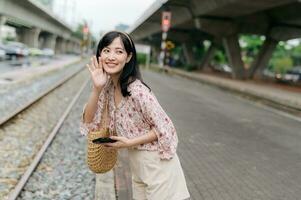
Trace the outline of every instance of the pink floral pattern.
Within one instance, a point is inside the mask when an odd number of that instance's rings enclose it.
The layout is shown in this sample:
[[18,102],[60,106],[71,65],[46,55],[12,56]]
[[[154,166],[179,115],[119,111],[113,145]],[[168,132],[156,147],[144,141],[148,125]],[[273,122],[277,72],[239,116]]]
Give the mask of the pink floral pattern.
[[104,107],[104,101],[105,97],[109,96],[109,115],[110,119],[108,124],[111,134],[114,130],[114,121],[117,135],[129,138],[133,138],[141,136],[147,133],[152,129],[154,129],[158,137],[158,141],[140,145],[134,148],[141,150],[158,151],[161,159],[171,159],[176,152],[178,141],[176,130],[172,122],[160,105],[155,96],[139,79],[129,85],[129,90],[132,95],[125,98],[123,97],[121,101],[117,107],[115,107],[114,98],[114,89],[112,81],[107,84],[101,93],[99,97],[97,110],[93,120],[91,123],[85,123],[81,119],[80,130],[82,135],[87,135],[90,130],[97,130],[101,118],[101,114]]

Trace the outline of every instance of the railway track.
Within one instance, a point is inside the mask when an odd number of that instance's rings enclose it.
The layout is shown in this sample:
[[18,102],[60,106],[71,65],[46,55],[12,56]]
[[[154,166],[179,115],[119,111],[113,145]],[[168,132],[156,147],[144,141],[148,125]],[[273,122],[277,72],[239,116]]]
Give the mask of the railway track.
[[49,146],[58,132],[61,126],[69,113],[71,109],[79,97],[86,85],[87,85],[88,81],[86,81],[82,86],[75,96],[72,101],[64,112],[62,116],[59,120],[55,127],[49,135],[47,139],[37,154],[32,161],[32,162],[18,183],[15,188],[10,194],[8,200],[12,200],[16,199],[24,187],[31,175],[38,165],[41,159]]
[[83,70],[83,68],[79,68],[81,69],[77,70],[70,75],[66,77],[54,85],[50,87],[46,90],[38,95],[34,97],[29,101],[20,106],[13,111],[2,116],[0,116],[0,127],[6,122],[17,115],[18,114],[23,111],[31,105],[36,102],[40,99],[48,94],[69,80],[81,71]]
[[48,89],[48,90],[35,97],[29,102],[23,105],[13,112],[1,118],[0,123],[0,153],[2,161],[0,157],[0,199],[17,199],[17,198],[31,175],[37,167],[44,154],[56,135],[71,109],[88,83],[86,71],[82,71],[83,68],[81,68]]

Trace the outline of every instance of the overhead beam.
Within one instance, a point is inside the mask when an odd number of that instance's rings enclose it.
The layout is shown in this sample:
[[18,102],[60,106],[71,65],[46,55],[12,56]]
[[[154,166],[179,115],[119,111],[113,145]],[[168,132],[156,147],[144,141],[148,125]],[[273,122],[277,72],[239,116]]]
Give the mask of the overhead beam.
[[284,41],[292,39],[300,38],[301,36],[301,25],[300,27],[294,26],[287,26],[281,25],[283,26],[276,26],[271,29],[270,36],[271,37],[276,40],[280,41]]
[[2,3],[3,7],[0,5],[0,14],[7,17],[7,23],[10,23],[30,28],[31,27],[37,27],[43,30],[59,35],[61,35],[66,38],[70,38],[72,30],[69,26],[55,17],[45,9],[33,1],[31,0],[24,0],[20,1],[16,0],[0,0],[0,4]]
[[199,18],[200,28],[200,30],[211,34],[218,37],[222,37],[229,35],[233,35],[233,34],[238,32],[238,28],[237,24],[233,23],[232,21],[226,20],[213,19]]

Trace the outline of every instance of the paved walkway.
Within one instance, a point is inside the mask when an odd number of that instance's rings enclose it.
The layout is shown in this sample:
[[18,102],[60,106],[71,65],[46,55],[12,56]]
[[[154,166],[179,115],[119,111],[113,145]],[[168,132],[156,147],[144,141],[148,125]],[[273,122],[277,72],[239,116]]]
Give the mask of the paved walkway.
[[[205,83],[213,85],[229,90],[245,94],[259,98],[264,99],[286,106],[296,109],[301,110],[301,91],[300,93],[289,91],[284,90],[270,86],[271,85],[255,84],[255,83],[238,80],[236,80],[204,74],[187,72],[182,70],[169,68],[168,71],[175,74]],[[155,66],[151,68],[156,68]]]
[[36,66],[20,68],[10,71],[1,74],[0,77],[0,84],[14,84],[37,77],[50,72],[53,71],[60,69],[66,66],[67,65],[73,64],[80,61],[81,60],[81,56],[62,56],[57,59],[51,60],[46,64],[40,66]]

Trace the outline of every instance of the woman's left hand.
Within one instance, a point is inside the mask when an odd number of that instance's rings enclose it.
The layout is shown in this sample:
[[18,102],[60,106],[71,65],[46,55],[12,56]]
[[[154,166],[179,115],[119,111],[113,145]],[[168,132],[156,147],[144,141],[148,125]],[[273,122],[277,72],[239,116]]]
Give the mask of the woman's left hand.
[[109,147],[116,149],[124,148],[128,148],[132,146],[132,140],[125,137],[115,136],[110,136],[111,139],[116,140],[117,140],[116,142],[112,143],[105,143],[104,146]]

